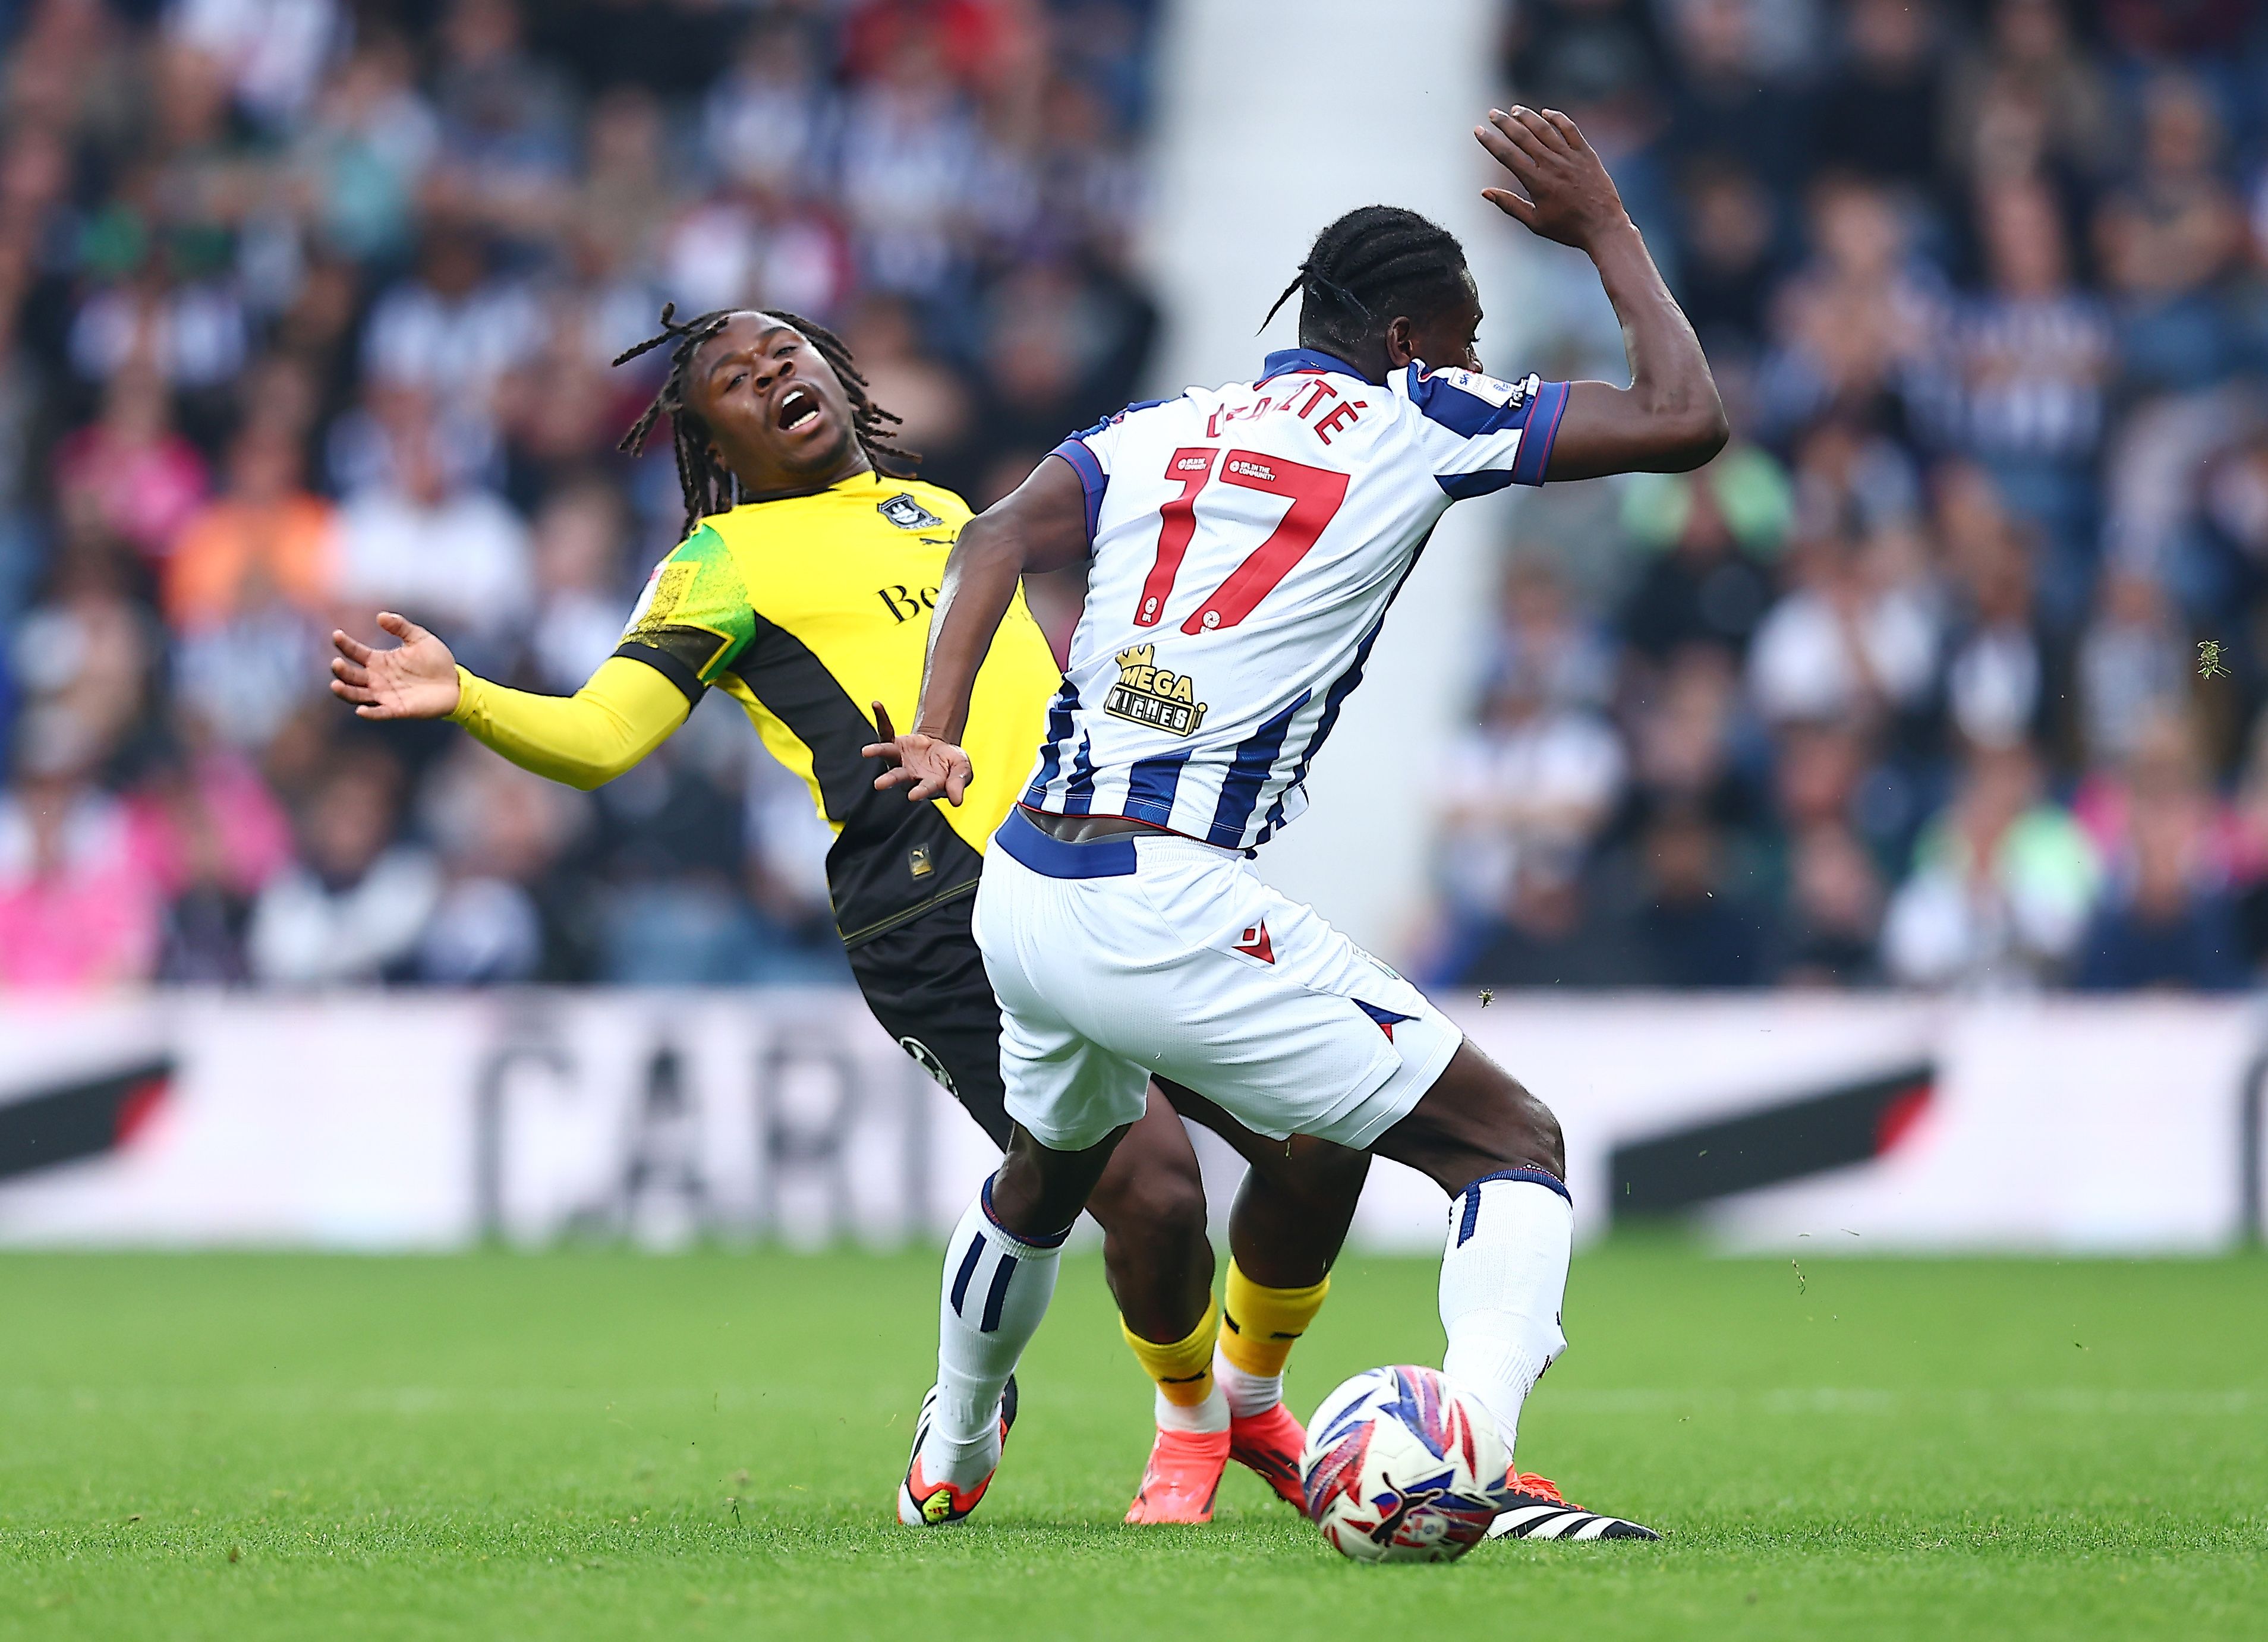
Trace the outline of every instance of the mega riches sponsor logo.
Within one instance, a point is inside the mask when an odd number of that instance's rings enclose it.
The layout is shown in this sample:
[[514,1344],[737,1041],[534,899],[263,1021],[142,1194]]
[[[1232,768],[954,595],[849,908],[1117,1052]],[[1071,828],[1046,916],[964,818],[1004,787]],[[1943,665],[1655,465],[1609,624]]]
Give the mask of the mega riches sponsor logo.
[[1122,675],[1105,697],[1104,711],[1110,715],[1178,736],[1187,736],[1200,726],[1208,707],[1196,699],[1192,678],[1155,666],[1155,644],[1146,644],[1120,652],[1116,659]]

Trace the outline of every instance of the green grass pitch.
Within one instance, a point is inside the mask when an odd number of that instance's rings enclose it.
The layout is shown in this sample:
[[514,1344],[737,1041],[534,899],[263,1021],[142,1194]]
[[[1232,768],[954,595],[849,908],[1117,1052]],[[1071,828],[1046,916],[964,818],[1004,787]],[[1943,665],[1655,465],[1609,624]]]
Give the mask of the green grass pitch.
[[[2268,1636],[2268,1263],[1709,1260],[1677,1245],[1615,1245],[1578,1259],[1567,1308],[1573,1349],[1530,1402],[1519,1454],[1582,1500],[1657,1523],[1662,1545],[1486,1546],[1452,1567],[1356,1567],[1332,1556],[1304,1522],[1233,1469],[1210,1528],[1129,1530],[1117,1524],[1147,1446],[1148,1389],[1118,1342],[1095,1258],[1073,1257],[1024,1374],[1024,1417],[981,1518],[945,1533],[899,1529],[890,1503],[933,1344],[935,1255],[585,1253],[416,1259],[15,1255],[0,1257],[0,1638],[1005,1638],[1369,1637],[2122,1638]],[[1351,1260],[1292,1370],[1292,1401],[1303,1413],[1345,1373],[1384,1361],[1439,1359],[1431,1262]]]

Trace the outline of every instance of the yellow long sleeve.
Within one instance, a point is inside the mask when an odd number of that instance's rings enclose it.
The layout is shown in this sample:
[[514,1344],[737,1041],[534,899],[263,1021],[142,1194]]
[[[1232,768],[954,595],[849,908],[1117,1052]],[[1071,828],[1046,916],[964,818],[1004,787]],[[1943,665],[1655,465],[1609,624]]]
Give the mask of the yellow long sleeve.
[[512,762],[537,774],[588,792],[632,768],[676,730],[690,712],[686,696],[660,672],[637,660],[616,656],[605,661],[573,697],[548,696],[514,690],[480,678],[460,666],[460,701],[450,718],[485,745]]

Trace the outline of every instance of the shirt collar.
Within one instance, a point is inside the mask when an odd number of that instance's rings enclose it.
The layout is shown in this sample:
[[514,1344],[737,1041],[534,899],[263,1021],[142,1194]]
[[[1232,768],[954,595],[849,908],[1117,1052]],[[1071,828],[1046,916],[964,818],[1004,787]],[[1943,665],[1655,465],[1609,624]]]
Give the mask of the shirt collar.
[[1365,374],[1343,359],[1321,350],[1305,348],[1270,351],[1264,359],[1262,380],[1296,372],[1316,371],[1351,376],[1366,380]]

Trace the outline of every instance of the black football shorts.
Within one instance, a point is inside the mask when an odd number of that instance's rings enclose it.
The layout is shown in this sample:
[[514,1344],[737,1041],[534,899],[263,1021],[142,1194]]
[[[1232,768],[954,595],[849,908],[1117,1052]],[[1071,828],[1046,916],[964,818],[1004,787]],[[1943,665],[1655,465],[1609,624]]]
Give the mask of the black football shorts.
[[855,978],[876,1020],[922,1067],[946,1088],[1003,1151],[1012,1135],[999,1064],[1000,1012],[970,925],[974,895],[956,896],[909,922],[863,940],[846,954]]

